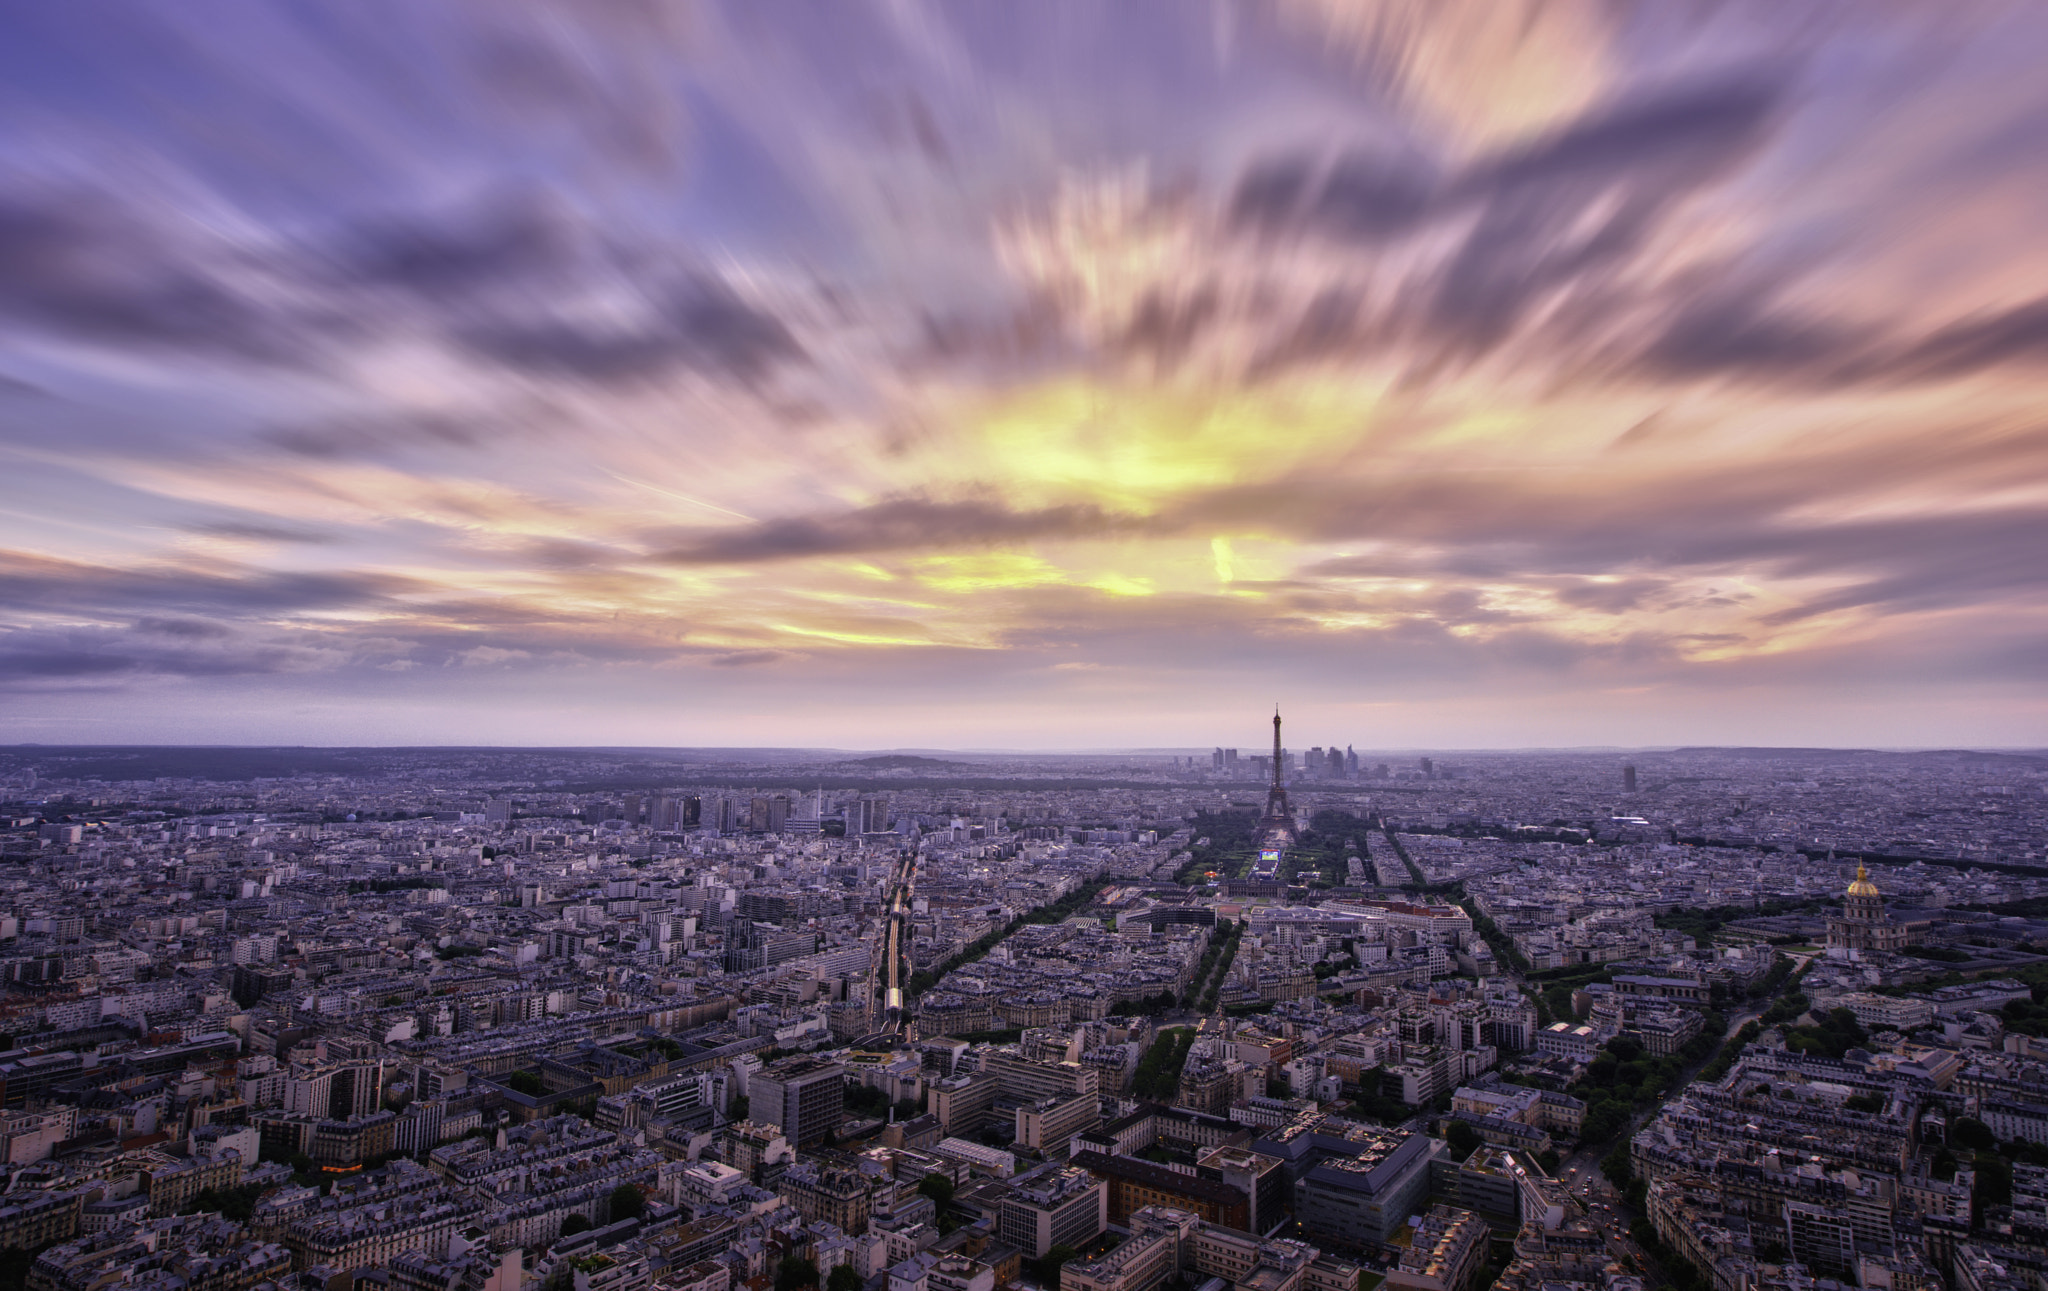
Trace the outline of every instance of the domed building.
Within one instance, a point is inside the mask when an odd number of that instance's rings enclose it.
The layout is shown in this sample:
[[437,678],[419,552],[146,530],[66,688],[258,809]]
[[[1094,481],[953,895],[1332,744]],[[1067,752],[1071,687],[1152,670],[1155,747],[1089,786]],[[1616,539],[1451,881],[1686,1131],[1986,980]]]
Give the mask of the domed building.
[[1859,864],[1855,879],[1847,887],[1841,913],[1826,920],[1829,949],[1899,952],[1908,945],[1908,927],[1892,920],[1886,911],[1882,892],[1870,879],[1866,868]]

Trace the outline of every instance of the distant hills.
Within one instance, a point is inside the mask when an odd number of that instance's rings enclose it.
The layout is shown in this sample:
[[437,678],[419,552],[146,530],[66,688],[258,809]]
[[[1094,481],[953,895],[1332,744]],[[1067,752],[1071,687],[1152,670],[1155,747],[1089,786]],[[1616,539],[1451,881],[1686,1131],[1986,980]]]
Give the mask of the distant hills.
[[1693,746],[1672,750],[1679,755],[1706,755],[1751,760],[1774,761],[1911,761],[1925,763],[2006,764],[2018,769],[2048,768],[2048,753],[2027,751],[1981,751],[1962,749],[1916,750],[1831,749],[1815,747],[1737,747]]
[[911,770],[982,769],[971,764],[915,755],[880,755],[866,758],[845,760],[834,764],[840,766],[876,770]]

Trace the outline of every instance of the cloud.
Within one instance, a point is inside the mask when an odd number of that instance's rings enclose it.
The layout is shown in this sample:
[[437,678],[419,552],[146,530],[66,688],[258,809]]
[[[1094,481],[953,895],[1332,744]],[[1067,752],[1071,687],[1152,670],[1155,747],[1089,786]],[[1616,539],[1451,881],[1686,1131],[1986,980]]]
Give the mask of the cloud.
[[776,662],[791,657],[787,652],[772,650],[754,650],[734,652],[713,656],[709,661],[712,667],[727,668],[737,668],[757,666]]
[[522,649],[509,649],[485,645],[471,648],[453,655],[450,662],[466,667],[489,667],[532,658],[530,652]]
[[[680,267],[696,259],[688,247],[658,239],[609,239],[544,190],[496,194],[322,226],[315,224],[262,240],[226,235],[216,223],[150,188],[63,187],[22,180],[0,204],[0,321],[103,348],[196,354],[219,360],[314,373],[342,370],[395,339],[447,347],[471,360],[544,378],[638,383],[683,370],[748,384],[809,357],[789,323],[713,269]],[[478,430],[454,416],[401,414],[384,421],[362,416],[273,429],[271,441],[304,455],[333,457],[416,440],[470,443]]]
[[276,676],[324,671],[345,662],[346,655],[317,640],[295,640],[274,633],[262,638],[246,638],[214,624],[169,620],[143,620],[131,631],[93,627],[51,628],[0,628],[0,688],[17,689],[70,680],[163,677],[205,680],[245,676]]
[[502,441],[502,435],[493,435],[481,416],[424,413],[371,419],[353,418],[276,428],[261,432],[260,439],[294,454],[313,459],[338,459],[373,455],[381,452],[416,447],[472,449]]
[[128,207],[88,189],[55,189],[16,182],[0,204],[0,318],[101,345],[206,353],[271,363],[302,357],[302,320],[227,281],[207,262],[209,250],[203,239],[175,232],[165,223],[142,220]]
[[1470,234],[1447,263],[1428,301],[1428,318],[1436,332],[1460,350],[1484,352],[1515,332],[1543,296],[1561,291],[1612,293],[1623,288],[1608,276],[1645,247],[1676,200],[1709,184],[1764,143],[1777,89],[1757,77],[1748,77],[1619,105],[1542,142],[1483,164],[1451,185],[1450,204],[1475,203],[1478,209]]
[[1523,137],[1574,116],[1599,97],[1617,73],[1614,55],[1625,27],[1623,7],[1578,0],[1380,0],[1370,5],[1344,0],[1282,0],[1277,9],[1283,19],[1322,35],[1329,46],[1365,68],[1375,89],[1392,95],[1422,131],[1464,149],[1480,148]]
[[205,620],[146,618],[137,621],[134,629],[140,632],[193,639],[222,639],[233,635],[232,630],[223,625]]
[[1017,512],[994,502],[966,501],[949,502],[903,496],[850,511],[772,520],[688,537],[654,554],[657,562],[681,565],[745,564],[824,555],[948,549],[1145,531],[1149,523],[1139,518],[1111,513],[1092,505],[1076,504]]
[[[1066,335],[1108,356],[1230,380],[1270,381],[1299,366],[1352,363],[1401,372],[1417,385],[1505,352],[1521,367],[1605,367],[1627,362],[1664,319],[1693,307],[1709,278],[1688,263],[1745,250],[1704,234],[1697,198],[1732,179],[1778,144],[1797,97],[1789,70],[1768,62],[1716,77],[1653,83],[1485,151],[1457,158],[1379,127],[1311,149],[1296,145],[1248,153],[1224,191],[1212,197],[1131,169],[1068,185],[1050,213],[1008,229],[1003,252],[1039,299],[1052,301]],[[1671,328],[1669,366],[1675,367],[1709,325],[1730,320],[1697,312]],[[1640,316],[1646,324],[1618,332],[1615,320]]]
[[1795,311],[1759,303],[1768,300],[1770,288],[1752,282],[1738,292],[1720,291],[1678,304],[1642,356],[1647,367],[1665,376],[1692,377],[1731,372],[1758,379],[1792,378],[1812,382],[1849,378],[1859,356],[1868,352],[1878,339],[1871,329],[1854,329],[1828,321],[1800,317]]
[[503,365],[541,374],[605,382],[647,379],[678,369],[688,369],[748,382],[759,380],[779,366],[803,360],[804,350],[786,324],[774,315],[741,300],[730,288],[710,277],[695,277],[663,293],[642,317],[620,324],[600,324],[563,318],[536,321],[508,320],[464,328],[459,338],[475,353]]
[[1899,357],[1899,368],[1909,374],[1940,378],[2009,363],[2039,364],[2048,359],[2048,298],[1948,326],[1936,331]]
[[433,216],[396,214],[351,225],[329,239],[324,253],[333,264],[337,286],[397,286],[439,302],[454,293],[534,288],[566,275],[586,254],[580,226],[541,192],[491,193],[457,210]]
[[51,391],[40,385],[23,379],[0,373],[0,396],[5,396],[24,399],[46,399],[55,397]]
[[263,542],[307,544],[325,544],[338,541],[335,535],[301,527],[265,522],[219,521],[186,526],[188,532],[209,536]]
[[1633,188],[1652,182],[1690,188],[1714,178],[1715,170],[1749,156],[1765,137],[1769,123],[1787,88],[1783,77],[1761,66],[1731,77],[1665,88],[1599,108],[1541,140],[1508,150],[1477,165],[1469,177],[1453,186],[1456,193],[1493,197],[1534,188],[1598,189],[1618,184]]
[[74,612],[124,618],[146,611],[209,612],[256,615],[371,606],[383,603],[392,595],[419,587],[415,580],[396,575],[368,572],[277,571],[217,564],[204,569],[182,568],[167,564],[147,564],[122,568],[45,556],[30,552],[0,550],[0,600],[16,612]]
[[1651,579],[1629,579],[1611,582],[1583,582],[1558,588],[1555,594],[1564,604],[1611,614],[1619,614],[1638,608],[1649,597],[1667,589],[1668,583]]

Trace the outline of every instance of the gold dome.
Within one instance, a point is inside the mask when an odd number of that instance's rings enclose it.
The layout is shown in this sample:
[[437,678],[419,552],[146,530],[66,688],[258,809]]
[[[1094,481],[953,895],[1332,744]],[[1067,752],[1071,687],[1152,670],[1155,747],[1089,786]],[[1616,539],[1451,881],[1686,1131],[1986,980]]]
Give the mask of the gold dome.
[[1881,890],[1868,878],[1867,869],[1860,863],[1855,878],[1847,888],[1846,895],[1854,897],[1881,897]]

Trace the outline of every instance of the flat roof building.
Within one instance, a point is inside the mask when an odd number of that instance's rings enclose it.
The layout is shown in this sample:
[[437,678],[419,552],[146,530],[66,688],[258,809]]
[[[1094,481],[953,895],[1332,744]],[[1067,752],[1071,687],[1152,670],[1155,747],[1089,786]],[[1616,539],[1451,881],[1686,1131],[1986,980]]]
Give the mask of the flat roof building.
[[749,1114],[752,1120],[779,1128],[790,1144],[801,1147],[819,1143],[837,1128],[843,1116],[845,1068],[840,1063],[798,1055],[771,1063],[749,1079]]
[[1423,1204],[1429,1193],[1432,1162],[1449,1154],[1445,1142],[1416,1134],[1383,1139],[1356,1156],[1324,1159],[1301,1175],[1295,1187],[1295,1216],[1314,1240],[1353,1250],[1388,1241],[1403,1222]]
[[1057,1245],[1082,1248],[1108,1227],[1108,1185],[1081,1168],[1067,1165],[1012,1191],[998,1206],[997,1235],[1037,1260]]

